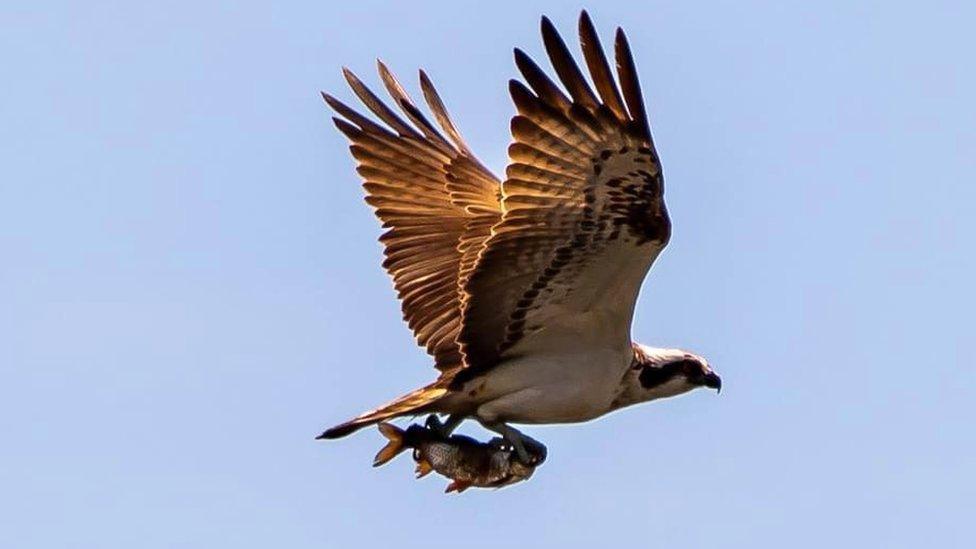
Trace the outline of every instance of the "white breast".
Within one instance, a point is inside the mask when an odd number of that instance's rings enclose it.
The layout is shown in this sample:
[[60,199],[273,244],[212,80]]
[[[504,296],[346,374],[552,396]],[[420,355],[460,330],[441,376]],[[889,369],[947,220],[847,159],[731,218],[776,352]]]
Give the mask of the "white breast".
[[622,375],[630,365],[632,353],[628,345],[627,351],[589,348],[577,348],[574,353],[555,355],[531,355],[504,362],[476,381],[480,389],[477,394],[478,405],[476,415],[484,421],[502,421],[518,423],[568,423],[586,421],[607,413],[618,389]]
[[525,336],[504,353],[502,362],[468,384],[450,400],[459,409],[475,409],[478,417],[487,422],[502,421],[517,423],[566,423],[586,421],[607,413],[619,391],[621,380],[634,359],[630,331],[634,305],[641,282],[656,254],[634,257],[632,248],[619,243],[605,254],[604,260],[567,274],[567,280],[556,280],[539,318],[527,318]]

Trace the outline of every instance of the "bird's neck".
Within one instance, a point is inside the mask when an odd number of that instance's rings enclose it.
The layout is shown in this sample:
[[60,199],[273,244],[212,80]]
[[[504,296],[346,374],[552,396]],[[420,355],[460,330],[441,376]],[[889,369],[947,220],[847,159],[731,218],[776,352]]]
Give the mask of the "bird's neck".
[[655,348],[634,344],[634,357],[630,366],[622,377],[615,397],[611,404],[611,410],[617,409],[640,403],[679,395],[688,392],[694,388],[683,375],[666,375],[662,377],[652,386],[647,386],[641,382],[640,377],[645,368],[660,368],[662,364],[671,360],[677,351],[673,349]]

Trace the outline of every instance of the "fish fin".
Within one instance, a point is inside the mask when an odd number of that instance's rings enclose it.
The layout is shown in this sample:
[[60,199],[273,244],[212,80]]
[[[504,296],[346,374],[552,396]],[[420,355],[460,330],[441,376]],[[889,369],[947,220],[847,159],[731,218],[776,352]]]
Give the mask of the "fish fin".
[[429,461],[425,459],[420,459],[417,463],[415,471],[416,473],[416,478],[419,479],[427,475],[433,471],[433,466]]
[[446,493],[456,492],[460,493],[464,491],[470,487],[472,484],[466,481],[454,480],[446,487],[445,492]]
[[404,431],[389,423],[381,423],[377,425],[380,433],[390,441],[374,456],[373,466],[378,467],[388,462],[402,452],[406,447],[404,443]]

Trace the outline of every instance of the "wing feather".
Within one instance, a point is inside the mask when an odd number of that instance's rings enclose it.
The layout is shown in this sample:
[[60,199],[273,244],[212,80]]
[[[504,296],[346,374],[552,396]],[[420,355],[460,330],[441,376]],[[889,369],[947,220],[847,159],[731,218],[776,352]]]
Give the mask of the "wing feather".
[[461,290],[493,225],[500,220],[500,182],[473,155],[467,147],[428,77],[421,71],[421,87],[427,104],[447,138],[434,126],[414,103],[389,69],[378,60],[378,72],[385,87],[402,116],[389,107],[347,68],[342,72],[356,96],[383,124],[377,123],[329,95],[323,94],[325,100],[338,116],[333,119],[338,129],[351,141],[350,152],[358,164],[357,171],[363,179],[367,203],[371,205],[387,231],[379,238],[385,249],[384,268],[390,273],[401,301],[404,317],[420,344],[432,354],[439,369],[449,371],[463,364],[457,337],[460,330]]
[[618,74],[620,80],[624,98],[626,102],[630,116],[640,136],[647,140],[649,147],[653,149],[653,143],[635,65],[626,35],[621,27],[616,30],[615,52]]
[[543,17],[541,28],[545,48],[555,70],[561,81],[569,92],[574,102],[583,106],[588,109],[595,108],[598,102],[564,42],[551,22],[547,17]]
[[621,122],[628,120],[628,115],[610,69],[594,26],[587,12],[583,10],[579,23],[579,33],[582,50],[590,73],[602,100]]
[[436,119],[442,128],[448,135],[451,139],[454,145],[461,151],[467,153],[471,152],[449,116],[442,100],[425,72],[420,69],[419,74],[422,92]]
[[513,81],[509,87],[518,112],[510,125],[515,142],[509,148],[510,163],[502,187],[502,220],[494,227],[465,286],[463,320],[459,337],[467,368],[456,375],[454,383],[462,382],[521,352],[552,352],[554,346],[573,345],[577,339],[629,349],[629,331],[633,308],[643,276],[670,237],[670,225],[663,199],[663,179],[651,139],[631,54],[622,32],[615,42],[621,92],[614,81],[588,16],[584,11],[579,22],[583,53],[600,98],[596,96],[548,18],[541,21],[545,48],[568,98],[528,56],[516,48],[514,58],[529,87]]
[[558,87],[532,59],[519,48],[515,48],[514,53],[516,65],[529,85],[536,94],[544,100],[546,104],[554,105],[560,112],[568,110],[571,104],[569,100]]

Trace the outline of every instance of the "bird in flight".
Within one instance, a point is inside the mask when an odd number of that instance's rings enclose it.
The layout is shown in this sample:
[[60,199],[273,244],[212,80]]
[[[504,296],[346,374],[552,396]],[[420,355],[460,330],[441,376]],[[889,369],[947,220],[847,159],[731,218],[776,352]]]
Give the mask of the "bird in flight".
[[511,80],[508,87],[518,113],[511,120],[512,143],[504,179],[499,179],[478,160],[463,139],[427,75],[420,70],[421,92],[436,125],[425,115],[383,63],[378,63],[379,75],[392,101],[384,102],[346,68],[343,74],[357,97],[375,118],[366,116],[324,93],[338,128],[347,138],[366,192],[366,200],[383,224],[384,266],[393,279],[407,323],[440,372],[435,381],[323,432],[319,438],[334,439],[391,418],[429,414],[428,423],[447,435],[469,417],[509,441],[522,461],[531,462],[538,443],[511,425],[583,422],[634,404],[682,394],[702,386],[719,390],[722,382],[703,357],[684,350],[648,346],[631,341],[632,319],[642,280],[671,237],[671,224],[665,204],[661,164],[654,146],[633,58],[625,33],[618,27],[614,42],[615,76],[586,11],[579,18],[579,39],[591,86],[551,22],[543,16],[541,28],[545,49],[561,87],[521,50],[515,49],[515,62],[525,81]]

